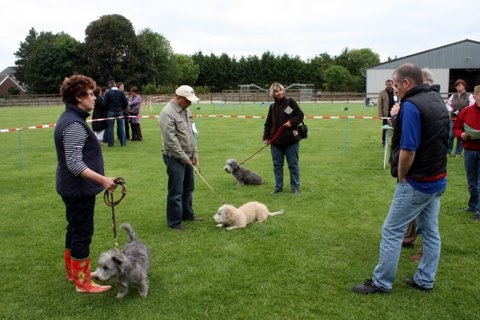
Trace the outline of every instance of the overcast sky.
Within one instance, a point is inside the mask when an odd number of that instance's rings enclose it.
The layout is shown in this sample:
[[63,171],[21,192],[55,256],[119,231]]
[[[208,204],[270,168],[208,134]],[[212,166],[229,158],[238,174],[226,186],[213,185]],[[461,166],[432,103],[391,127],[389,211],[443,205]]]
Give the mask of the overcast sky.
[[354,49],[369,48],[379,54],[382,62],[388,58],[401,57],[466,39],[480,41],[478,2],[471,0],[441,1],[423,0],[388,1],[368,0],[335,0],[331,1],[313,0],[181,0],[177,1],[153,0],[78,1],[64,0],[16,0],[7,8],[3,5],[0,23],[0,71],[15,64],[15,53],[33,26],[37,32],[64,32],[83,42],[87,25],[104,15],[119,14],[130,20],[136,32],[148,27],[168,39],[175,53],[192,54],[201,50],[204,54],[219,54],[226,53],[232,57],[255,55],[259,56],[266,51],[279,55],[286,54],[300,57],[305,60],[325,52],[332,56],[339,55],[344,48]]

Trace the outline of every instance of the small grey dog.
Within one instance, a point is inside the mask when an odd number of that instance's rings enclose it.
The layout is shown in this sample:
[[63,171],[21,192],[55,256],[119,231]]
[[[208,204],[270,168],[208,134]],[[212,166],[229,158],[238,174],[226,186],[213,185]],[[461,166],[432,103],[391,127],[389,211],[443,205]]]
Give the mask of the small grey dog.
[[228,159],[225,163],[224,169],[227,173],[231,173],[233,175],[240,185],[260,185],[264,183],[263,179],[256,173],[248,170],[240,165],[235,159]]
[[118,286],[119,290],[116,296],[118,298],[122,298],[128,294],[130,285],[136,286],[141,297],[147,297],[149,286],[148,272],[149,268],[149,254],[148,249],[145,244],[137,240],[136,234],[130,224],[124,222],[120,227],[125,230],[130,240],[121,251],[114,249],[105,252],[100,255],[98,263],[98,267],[92,274],[95,280],[106,281],[113,278]]

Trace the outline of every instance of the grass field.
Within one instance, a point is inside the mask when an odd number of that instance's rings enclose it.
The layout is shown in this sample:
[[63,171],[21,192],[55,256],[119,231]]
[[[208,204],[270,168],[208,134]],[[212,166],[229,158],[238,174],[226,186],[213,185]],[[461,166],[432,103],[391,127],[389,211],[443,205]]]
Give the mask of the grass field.
[[[272,210],[285,209],[285,214],[240,230],[228,231],[216,228],[212,216],[221,203],[197,176],[193,203],[197,215],[207,218],[204,223],[186,223],[187,232],[181,234],[166,228],[165,206],[167,177],[161,155],[161,135],[155,119],[142,119],[143,142],[131,143],[125,148],[103,148],[107,176],[125,178],[128,195],[116,209],[117,223],[130,222],[141,239],[151,250],[150,294],[142,300],[134,290],[120,302],[115,297],[115,289],[103,294],[93,295],[75,293],[73,285],[67,282],[63,264],[63,247],[65,223],[63,203],[55,191],[56,156],[53,141],[53,128],[0,133],[1,204],[0,217],[2,292],[0,296],[0,319],[341,319],[479,319],[478,286],[480,275],[478,242],[480,224],[470,221],[470,215],[461,211],[468,199],[462,158],[451,158],[448,163],[449,185],[443,198],[440,219],[442,254],[435,289],[429,293],[419,292],[402,283],[401,276],[414,273],[416,263],[407,259],[419,249],[402,249],[397,277],[392,294],[364,296],[352,293],[351,287],[369,277],[377,262],[381,227],[392,197],[396,182],[383,167],[383,150],[380,143],[381,121],[365,119],[308,119],[309,138],[300,143],[301,194],[295,197],[288,192],[272,195],[273,175],[269,149],[264,150],[246,163],[246,167],[262,175],[266,181],[265,185],[239,187],[231,176],[222,171],[227,158],[245,159],[262,146],[263,119],[197,118],[201,174],[224,199],[236,206],[251,200],[262,201]],[[0,108],[0,129],[55,123],[63,107],[24,107],[20,108]],[[98,196],[95,218],[95,235],[90,249],[94,268],[99,254],[113,246],[110,210]],[[191,106],[194,114],[267,115],[267,104],[235,105],[202,105]],[[376,108],[365,108],[358,104],[338,104],[312,105],[302,104],[306,115],[376,115]],[[153,109],[142,113],[157,115],[162,105],[154,105]],[[124,231],[118,230],[120,246],[127,240]]]

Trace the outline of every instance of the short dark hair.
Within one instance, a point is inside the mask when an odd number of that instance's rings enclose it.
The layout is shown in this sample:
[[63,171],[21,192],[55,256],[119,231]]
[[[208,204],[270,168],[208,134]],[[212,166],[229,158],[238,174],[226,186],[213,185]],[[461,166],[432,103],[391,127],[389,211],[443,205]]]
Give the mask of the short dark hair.
[[89,90],[95,90],[96,86],[95,82],[92,78],[82,75],[74,75],[65,78],[60,88],[60,93],[62,97],[63,102],[76,105],[79,103],[77,97],[81,97],[87,95]]
[[466,81],[462,79],[457,79],[455,83],[455,87],[460,84],[461,84],[466,88],[467,86]]
[[405,79],[409,79],[415,86],[423,83],[422,71],[421,70],[417,65],[411,63],[407,63],[402,65],[394,71],[394,75],[395,73],[397,77],[397,80],[401,82],[405,80]]

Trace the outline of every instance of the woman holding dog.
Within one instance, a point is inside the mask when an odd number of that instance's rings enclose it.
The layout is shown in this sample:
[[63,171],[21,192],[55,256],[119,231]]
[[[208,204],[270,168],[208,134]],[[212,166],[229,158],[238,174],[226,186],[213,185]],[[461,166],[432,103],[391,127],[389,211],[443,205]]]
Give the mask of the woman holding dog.
[[74,282],[77,292],[97,293],[105,291],[111,288],[110,286],[100,286],[92,281],[90,271],[89,247],[92,240],[94,229],[94,212],[96,195],[105,189],[112,193],[117,186],[113,179],[104,176],[104,166],[100,143],[91,128],[87,125],[86,120],[93,108],[96,100],[94,93],[96,84],[91,78],[81,75],[73,75],[63,81],[60,90],[63,100],[66,104],[65,110],[57,121],[54,134],[54,138],[58,162],[56,178],[56,189],[65,204],[67,224],[64,257],[68,280]]
[[275,186],[271,193],[275,194],[283,191],[283,174],[284,160],[286,157],[290,174],[290,184],[292,194],[299,194],[300,179],[299,160],[299,142],[301,138],[298,133],[297,127],[303,120],[304,114],[295,100],[291,98],[286,98],[284,86],[276,82],[270,86],[270,95],[275,101],[270,105],[267,117],[264,126],[263,140],[265,144],[270,144],[275,180]]

